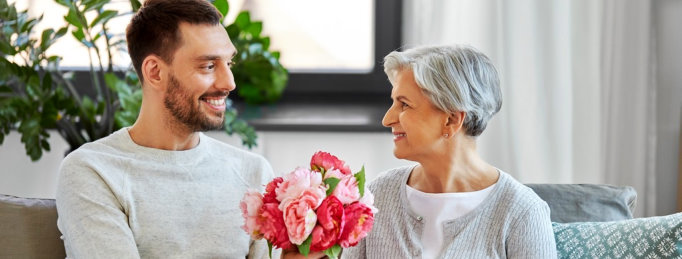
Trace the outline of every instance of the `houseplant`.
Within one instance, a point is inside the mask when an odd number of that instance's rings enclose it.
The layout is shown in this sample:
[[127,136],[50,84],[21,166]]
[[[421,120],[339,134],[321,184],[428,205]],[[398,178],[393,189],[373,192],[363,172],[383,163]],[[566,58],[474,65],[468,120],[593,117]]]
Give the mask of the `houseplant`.
[[[0,116],[0,145],[11,129],[16,129],[20,134],[28,156],[35,161],[41,158],[43,151],[50,151],[48,129],[56,129],[73,150],[85,143],[108,135],[119,128],[131,125],[137,117],[142,96],[137,77],[131,67],[125,71],[116,71],[111,57],[113,49],[125,47],[124,35],[116,35],[109,32],[108,22],[119,15],[118,11],[107,9],[108,0],[54,0],[69,10],[64,17],[65,24],[62,28],[44,30],[40,33],[34,32],[34,28],[43,18],[30,18],[26,11],[17,11],[14,4],[8,4],[6,0],[0,0]],[[270,39],[261,35],[262,23],[250,21],[248,12],[242,12],[234,22],[226,27],[240,54],[235,60],[237,64],[234,68],[235,80],[240,89],[261,87],[256,90],[239,90],[239,94],[248,103],[270,102],[277,99],[286,84],[287,72],[279,62],[279,53],[268,51]],[[59,64],[62,57],[45,54],[50,46],[62,37],[73,37],[87,48],[90,59],[89,69],[90,85],[94,90],[92,94],[83,94],[74,84],[74,73],[62,71]],[[238,118],[236,109],[228,102],[225,118],[225,133],[236,134],[241,138],[244,145],[251,147],[256,144],[256,132],[243,120]],[[218,0],[213,3],[224,16],[229,8],[226,0]],[[141,6],[139,0],[130,0],[133,13]],[[108,62],[102,62],[106,54]]]

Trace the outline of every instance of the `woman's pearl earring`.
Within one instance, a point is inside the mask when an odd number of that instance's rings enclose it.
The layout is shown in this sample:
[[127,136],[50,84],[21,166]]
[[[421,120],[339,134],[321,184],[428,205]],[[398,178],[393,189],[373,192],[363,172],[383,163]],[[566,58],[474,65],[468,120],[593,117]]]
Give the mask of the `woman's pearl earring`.
[[446,138],[450,137],[449,136],[448,132],[447,134],[446,132],[443,136]]

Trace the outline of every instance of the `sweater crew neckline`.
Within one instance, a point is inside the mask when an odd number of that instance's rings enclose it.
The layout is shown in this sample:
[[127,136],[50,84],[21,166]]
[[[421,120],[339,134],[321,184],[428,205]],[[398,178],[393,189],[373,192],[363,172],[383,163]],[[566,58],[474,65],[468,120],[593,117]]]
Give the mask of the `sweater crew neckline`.
[[143,146],[135,143],[130,135],[129,130],[132,127],[125,127],[113,133],[114,137],[113,140],[118,142],[125,148],[141,157],[155,161],[166,162],[172,162],[175,164],[190,164],[197,161],[197,159],[201,154],[205,154],[208,147],[206,137],[203,133],[199,132],[199,141],[198,145],[190,149],[184,150],[166,150]]
[[[498,200],[499,193],[504,189],[504,185],[508,182],[508,175],[501,170],[497,169],[499,173],[499,177],[497,182],[491,186],[493,188],[487,196],[478,206],[468,213],[457,218],[445,221],[442,223],[446,226],[454,224],[458,222],[465,222],[476,216],[488,207],[489,204],[494,203],[497,198]],[[406,172],[401,175],[399,191],[400,200],[400,204],[403,210],[418,222],[421,222],[422,216],[412,210],[407,195],[407,182],[416,165],[408,166]]]

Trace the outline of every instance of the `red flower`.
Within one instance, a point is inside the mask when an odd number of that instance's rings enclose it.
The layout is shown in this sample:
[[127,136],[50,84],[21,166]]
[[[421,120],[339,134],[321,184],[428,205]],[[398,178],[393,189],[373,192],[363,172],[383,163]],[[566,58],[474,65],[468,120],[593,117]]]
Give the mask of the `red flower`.
[[319,172],[323,168],[325,172],[334,169],[340,170],[345,175],[351,174],[350,168],[345,164],[345,162],[339,159],[335,156],[323,151],[317,151],[313,156],[310,163],[311,169]]
[[263,203],[278,203],[280,202],[276,199],[276,195],[275,190],[279,185],[279,184],[283,182],[283,178],[281,177],[277,177],[272,180],[266,187],[266,192],[263,198]]
[[356,202],[347,206],[344,211],[346,221],[339,242],[340,245],[345,248],[351,247],[357,245],[358,241],[367,236],[373,225],[373,219],[374,217],[371,208],[360,202]]
[[345,220],[343,204],[335,196],[330,195],[321,204],[316,211],[318,218],[318,223],[313,230],[312,235],[311,251],[323,251],[331,247],[336,244],[341,233],[344,227],[344,218]]
[[263,235],[263,237],[272,243],[276,247],[283,249],[289,249],[292,245],[289,239],[285,225],[282,211],[278,207],[278,203],[264,203],[261,209],[261,217],[264,218],[260,230]]

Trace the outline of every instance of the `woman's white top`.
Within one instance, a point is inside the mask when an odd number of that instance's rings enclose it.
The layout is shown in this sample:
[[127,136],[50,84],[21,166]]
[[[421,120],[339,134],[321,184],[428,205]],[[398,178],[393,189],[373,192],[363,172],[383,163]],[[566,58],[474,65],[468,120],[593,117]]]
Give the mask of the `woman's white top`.
[[471,192],[443,193],[428,193],[422,192],[413,188],[408,185],[406,187],[407,196],[411,209],[423,216],[424,227],[421,239],[421,243],[423,247],[422,254],[422,259],[427,259],[438,258],[443,247],[443,237],[444,233],[443,226],[443,222],[452,220],[460,217],[474,210],[491,192],[496,184],[494,184],[482,190]]

